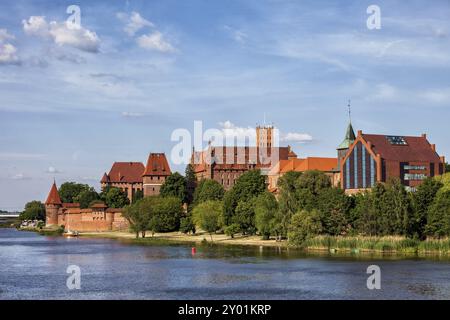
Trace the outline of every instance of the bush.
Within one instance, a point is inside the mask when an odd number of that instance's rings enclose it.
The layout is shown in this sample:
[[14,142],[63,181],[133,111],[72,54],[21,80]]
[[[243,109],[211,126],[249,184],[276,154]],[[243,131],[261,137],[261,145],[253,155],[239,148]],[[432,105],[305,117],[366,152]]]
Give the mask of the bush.
[[182,217],[180,220],[180,232],[185,233],[183,234],[188,234],[190,233],[195,234],[196,230],[194,222],[192,221],[192,217],[190,216],[185,216],[187,217]]
[[296,246],[304,246],[305,241],[319,234],[322,230],[322,226],[320,220],[320,214],[317,210],[313,210],[310,212],[303,210],[292,216],[291,223],[288,234],[289,242]]
[[232,237],[230,238],[234,238],[234,235],[238,233],[240,230],[240,228],[238,224],[232,224],[228,226],[226,226],[224,231],[226,235]]

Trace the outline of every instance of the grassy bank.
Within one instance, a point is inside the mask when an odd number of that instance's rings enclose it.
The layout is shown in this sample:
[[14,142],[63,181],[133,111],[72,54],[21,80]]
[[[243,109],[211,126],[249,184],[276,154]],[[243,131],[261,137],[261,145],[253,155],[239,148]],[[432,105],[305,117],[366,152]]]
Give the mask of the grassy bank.
[[426,254],[450,254],[450,239],[433,239],[422,241],[393,236],[383,237],[346,237],[318,236],[305,242],[303,247],[307,250],[320,250],[341,251],[347,251],[356,253],[361,252],[381,252]]

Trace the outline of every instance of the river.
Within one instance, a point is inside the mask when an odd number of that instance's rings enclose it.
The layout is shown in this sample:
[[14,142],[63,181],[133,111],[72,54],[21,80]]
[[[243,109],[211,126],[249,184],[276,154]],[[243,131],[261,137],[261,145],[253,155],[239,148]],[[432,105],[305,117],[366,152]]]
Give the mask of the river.
[[[14,229],[0,229],[0,299],[296,299],[450,299],[450,259],[424,259],[414,258],[355,256],[308,255],[299,251],[273,248],[225,246],[199,247],[193,255],[190,246],[131,245],[116,240],[104,239],[45,237],[32,232],[21,232]],[[368,290],[366,283],[369,276],[366,272],[369,265],[378,265],[381,271],[381,290]],[[66,271],[71,264],[80,267],[80,289],[69,290],[65,283],[70,275]]]

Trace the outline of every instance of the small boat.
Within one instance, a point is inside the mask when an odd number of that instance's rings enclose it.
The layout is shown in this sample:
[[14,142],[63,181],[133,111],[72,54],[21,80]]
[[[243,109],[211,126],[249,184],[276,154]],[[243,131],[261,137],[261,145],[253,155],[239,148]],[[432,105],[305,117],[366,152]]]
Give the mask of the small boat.
[[68,229],[67,231],[63,233],[63,236],[68,237],[75,237],[79,236],[79,233],[76,231],[72,231]]

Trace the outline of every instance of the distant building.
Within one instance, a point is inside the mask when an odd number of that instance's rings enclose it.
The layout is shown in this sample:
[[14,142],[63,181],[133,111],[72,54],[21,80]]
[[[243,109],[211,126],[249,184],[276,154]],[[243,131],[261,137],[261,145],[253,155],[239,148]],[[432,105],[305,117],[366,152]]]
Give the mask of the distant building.
[[299,172],[304,172],[310,170],[316,170],[324,172],[330,179],[332,185],[337,185],[337,177],[340,175],[335,170],[338,160],[337,158],[310,157],[303,159],[296,158],[285,160],[280,160],[275,167],[271,169],[268,175],[269,186],[269,191],[273,193],[278,193],[278,184],[279,178],[288,172],[292,171]]
[[[341,186],[348,193],[354,193],[372,187],[377,182],[386,182],[389,178],[394,177],[399,178],[408,190],[413,191],[425,178],[443,174],[445,170],[445,159],[437,154],[435,145],[428,142],[426,134],[419,136],[403,136],[368,134],[363,134],[362,131],[358,131],[358,135],[350,145],[345,155],[339,159],[341,178]],[[346,150],[344,144],[342,150]]]
[[122,209],[109,208],[103,203],[97,203],[86,209],[81,209],[79,203],[62,203],[55,183],[54,182],[45,203],[46,215],[46,227],[59,226],[63,226],[72,230],[81,231],[99,231],[126,230],[129,226],[128,221],[121,215]]
[[171,170],[166,157],[164,153],[151,153],[148,158],[147,164],[144,171],[142,175],[143,179],[143,184],[144,196],[158,195],[160,191],[161,186],[165,181],[166,178],[171,174]]
[[166,177],[170,175],[171,173],[170,167],[164,153],[150,153],[147,161],[147,165],[145,166],[140,162],[115,162],[108,174],[104,174],[101,180],[101,185],[102,189],[109,187],[114,187],[122,189],[127,195],[130,201],[133,201],[136,191],[142,191],[144,196],[154,195],[158,195],[161,186],[164,182]]
[[115,162],[112,166],[108,174],[104,174],[101,180],[101,185],[102,189],[109,187],[114,187],[119,188],[124,191],[127,195],[130,201],[132,201],[137,190],[143,190],[143,174],[145,169],[144,165],[140,162]]
[[274,126],[258,126],[256,129],[256,146],[213,146],[209,145],[207,149],[203,151],[193,151],[191,162],[196,176],[198,180],[205,179],[212,179],[218,182],[227,190],[231,188],[242,174],[253,169],[260,169],[263,175],[267,175],[271,168],[277,164],[279,160],[287,160],[298,156],[291,150],[290,146],[284,147],[274,147]]

